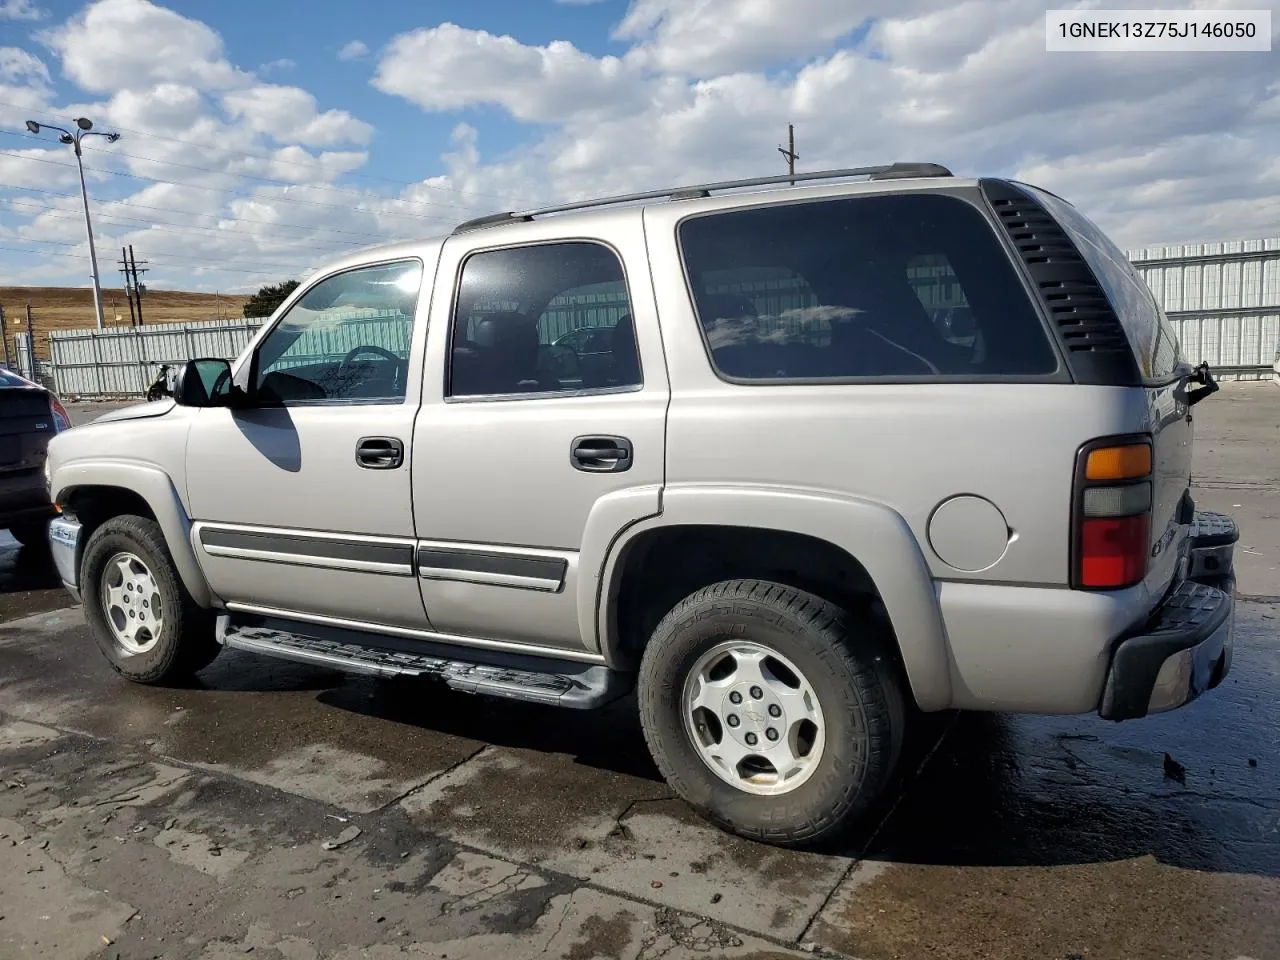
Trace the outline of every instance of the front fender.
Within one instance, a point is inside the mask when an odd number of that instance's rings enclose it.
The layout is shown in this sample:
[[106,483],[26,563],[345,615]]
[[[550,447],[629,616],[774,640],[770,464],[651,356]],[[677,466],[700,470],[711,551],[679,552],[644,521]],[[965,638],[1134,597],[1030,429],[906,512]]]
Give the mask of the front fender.
[[[947,640],[931,574],[910,527],[898,513],[878,503],[812,490],[742,485],[691,484],[664,488],[661,514],[629,526],[612,544],[600,580],[601,587],[612,583],[629,544],[638,536],[663,526],[714,525],[755,528],[800,534],[824,540],[840,548],[861,563],[875,583],[895,633],[914,700],[923,711],[944,709],[951,701],[951,671]],[[608,589],[601,590],[595,625],[609,659],[613,663],[612,637],[608,619]]]
[[[150,508],[162,530],[176,569],[190,595],[200,606],[208,608],[219,603],[209,587],[196,560],[190,537],[191,522],[170,477],[161,469],[132,461],[95,460],[74,461],[60,465],[51,477],[51,494],[55,503],[63,503],[79,489],[90,487],[105,487],[126,490],[142,498]],[[78,572],[84,544],[81,540],[74,563]]]

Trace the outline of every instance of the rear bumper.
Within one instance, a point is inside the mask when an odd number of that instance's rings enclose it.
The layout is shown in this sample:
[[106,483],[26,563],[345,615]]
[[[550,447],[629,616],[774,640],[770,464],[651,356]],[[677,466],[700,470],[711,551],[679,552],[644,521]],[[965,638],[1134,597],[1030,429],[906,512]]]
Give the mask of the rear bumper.
[[1231,518],[1218,514],[1196,514],[1188,550],[1188,578],[1174,588],[1139,631],[1122,639],[1115,647],[1105,684],[1099,714],[1105,719],[1121,721],[1179,708],[1220,684],[1230,670],[1234,616],[1232,565],[1238,531]]
[[37,471],[24,471],[18,476],[0,476],[0,530],[21,522],[42,520],[56,514],[42,475]]

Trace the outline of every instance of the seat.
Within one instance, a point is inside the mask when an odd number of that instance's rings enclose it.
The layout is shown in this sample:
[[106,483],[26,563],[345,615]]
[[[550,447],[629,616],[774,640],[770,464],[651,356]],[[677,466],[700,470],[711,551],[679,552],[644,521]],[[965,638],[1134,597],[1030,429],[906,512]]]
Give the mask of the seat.
[[537,329],[533,321],[521,313],[511,311],[491,314],[478,321],[471,340],[479,352],[483,374],[490,386],[488,393],[511,393],[539,389],[541,385],[538,372],[539,340]]
[[628,313],[622,316],[614,327],[611,334],[612,372],[611,380],[613,385],[629,386],[642,383],[641,368],[635,335],[632,315]]

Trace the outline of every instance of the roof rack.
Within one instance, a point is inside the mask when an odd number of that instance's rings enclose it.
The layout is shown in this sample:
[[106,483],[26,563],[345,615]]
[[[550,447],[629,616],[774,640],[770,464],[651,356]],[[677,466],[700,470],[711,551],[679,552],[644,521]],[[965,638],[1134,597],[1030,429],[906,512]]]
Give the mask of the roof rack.
[[681,200],[708,197],[714,191],[780,184],[793,184],[798,182],[863,177],[874,180],[953,176],[951,171],[942,165],[924,162],[897,162],[892,164],[772,176],[669,188],[564,204],[523,211],[510,211],[488,215],[463,222],[453,230],[453,235],[506,223],[530,221],[539,216],[637,201],[658,199]]

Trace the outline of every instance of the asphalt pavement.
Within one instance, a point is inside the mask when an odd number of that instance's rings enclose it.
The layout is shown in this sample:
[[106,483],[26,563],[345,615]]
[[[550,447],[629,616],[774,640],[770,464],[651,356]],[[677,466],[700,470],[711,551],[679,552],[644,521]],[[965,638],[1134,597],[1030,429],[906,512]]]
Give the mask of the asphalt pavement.
[[0,725],[0,957],[82,959],[265,957],[274,960],[507,957],[620,958],[843,956],[881,958],[1141,960],[1147,958],[1280,959],[1280,577],[1277,573],[1280,391],[1269,384],[1228,384],[1198,408],[1195,495],[1202,507],[1232,511],[1241,521],[1235,658],[1225,684],[1181,711],[1118,725],[1087,717],[1041,718],[946,714],[926,718],[914,729],[901,782],[861,834],[837,850],[791,853],[730,837],[699,821],[667,790],[648,758],[630,700],[589,715],[467,696],[425,684],[356,678],[227,651],[187,689],[130,686],[112,673],[39,555],[0,546]]

